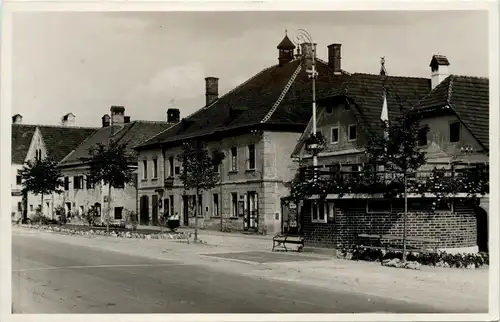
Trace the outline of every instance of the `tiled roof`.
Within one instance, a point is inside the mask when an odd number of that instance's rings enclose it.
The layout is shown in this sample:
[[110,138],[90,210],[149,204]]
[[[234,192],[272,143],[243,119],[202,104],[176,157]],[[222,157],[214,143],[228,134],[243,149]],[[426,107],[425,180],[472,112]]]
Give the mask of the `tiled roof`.
[[23,164],[25,160],[33,135],[36,129],[36,125],[12,124],[11,151],[11,162],[14,164]]
[[443,65],[447,66],[450,65],[450,64],[446,56],[440,55],[434,55],[431,60],[430,66],[432,67],[434,64],[439,65]]
[[278,46],[276,47],[279,49],[295,49],[296,46],[295,46],[289,38],[288,38],[286,34],[285,36]]
[[463,123],[477,140],[487,149],[489,149],[489,80],[485,78],[466,76],[450,75],[437,86],[415,106],[415,109],[437,109],[449,107],[454,111]]
[[113,140],[123,143],[127,142],[127,151],[131,157],[136,157],[136,152],[131,148],[137,145],[165,130],[172,126],[172,124],[165,122],[143,121],[133,121],[122,126],[116,125],[101,128],[85,140],[60,162],[61,165],[77,164],[82,163],[81,158],[89,157],[88,149],[98,143],[107,144],[111,134],[111,130],[113,130]]
[[71,127],[59,126],[53,126],[37,125],[40,131],[47,150],[48,156],[58,162],[61,160],[74,149],[97,130],[97,128]]
[[[208,135],[227,130],[257,125],[262,123],[274,125],[296,125],[305,127],[312,114],[310,104],[312,97],[311,81],[304,69],[300,70],[294,80],[292,77],[301,64],[301,60],[295,60],[282,66],[276,65],[265,69],[231,91],[222,96],[212,104],[199,110],[178,124],[142,144],[138,149],[163,143],[176,142],[186,139]],[[332,89],[338,86],[345,74],[340,76],[334,74],[325,62],[318,60],[317,67],[319,77],[316,82],[317,98],[331,95]],[[270,113],[273,107],[274,111]]]
[[[385,76],[360,73],[354,73],[349,77],[345,77],[343,82],[337,88],[332,89],[330,97],[339,96],[343,96],[355,107],[353,111],[356,115],[358,121],[362,127],[367,128],[380,124],[384,95],[384,90],[387,101],[389,119],[394,119],[401,115],[401,108],[406,109],[411,108],[430,91],[430,80],[425,78],[390,76]],[[312,127],[312,118],[308,124],[307,129],[300,138],[291,156],[298,155],[305,139],[307,138]]]

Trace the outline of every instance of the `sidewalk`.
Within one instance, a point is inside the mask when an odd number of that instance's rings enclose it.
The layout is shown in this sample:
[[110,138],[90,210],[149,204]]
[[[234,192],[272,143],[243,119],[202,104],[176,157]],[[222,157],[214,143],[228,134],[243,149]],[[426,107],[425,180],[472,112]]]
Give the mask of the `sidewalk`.
[[[228,233],[210,234],[201,231],[198,238],[207,244],[188,244],[180,240],[165,239],[153,240],[111,238],[98,236],[92,238],[54,234],[13,227],[13,232],[20,233],[36,234],[43,238],[55,239],[61,242],[126,253],[131,255],[178,261],[230,273],[273,280],[280,280],[317,287],[346,291],[399,299],[435,306],[439,308],[464,312],[488,312],[488,268],[473,270],[452,269],[425,267],[419,271],[392,268],[382,266],[378,263],[360,262],[337,259],[326,255],[287,253],[271,253],[272,237],[258,238],[251,236],[240,236]],[[286,258],[286,260],[269,261],[260,263],[256,260],[259,256],[267,258]],[[218,254],[227,258],[211,257]]]

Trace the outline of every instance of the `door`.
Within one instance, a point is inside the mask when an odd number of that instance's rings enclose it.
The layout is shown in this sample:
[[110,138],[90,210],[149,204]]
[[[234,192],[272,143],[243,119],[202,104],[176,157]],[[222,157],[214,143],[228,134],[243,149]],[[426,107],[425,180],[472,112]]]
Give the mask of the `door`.
[[158,197],[157,195],[153,195],[152,198],[152,224],[155,226],[159,225],[158,224]]
[[488,213],[482,208],[477,206],[476,211],[477,234],[477,240],[478,250],[481,252],[488,252],[489,249],[488,244]]
[[187,195],[183,195],[182,197],[183,207],[183,223],[186,228],[189,224],[189,215],[188,217],[189,211],[188,197]]
[[245,219],[246,224],[245,226],[246,230],[255,231],[259,230],[258,229],[258,214],[257,193],[255,192],[248,192],[247,195],[247,204],[246,221]]
[[163,206],[164,214],[165,218],[167,218],[171,215],[170,210],[169,198],[165,198],[163,202]]
[[149,207],[149,200],[148,196],[142,196],[140,199],[140,221],[141,225],[148,225],[149,223],[149,210],[148,205]]

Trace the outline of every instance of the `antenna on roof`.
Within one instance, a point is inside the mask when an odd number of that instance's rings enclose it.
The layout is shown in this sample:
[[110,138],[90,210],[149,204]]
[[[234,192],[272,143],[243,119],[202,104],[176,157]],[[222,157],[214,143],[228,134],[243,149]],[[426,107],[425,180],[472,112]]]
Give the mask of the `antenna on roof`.
[[381,66],[380,71],[380,76],[388,76],[387,73],[387,71],[385,67],[385,56],[381,56],[383,57],[380,57],[380,62]]

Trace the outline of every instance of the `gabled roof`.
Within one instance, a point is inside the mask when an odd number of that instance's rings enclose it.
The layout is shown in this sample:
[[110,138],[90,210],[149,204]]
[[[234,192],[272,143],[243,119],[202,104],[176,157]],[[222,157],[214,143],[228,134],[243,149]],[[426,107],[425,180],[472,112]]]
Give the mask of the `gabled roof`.
[[[299,131],[303,131],[312,113],[310,103],[312,99],[312,85],[308,75],[302,67],[301,60],[297,59],[282,66],[276,65],[265,69],[221,97],[211,105],[204,107],[181,122],[137,147],[138,150],[164,143],[172,143],[187,139],[209,135],[224,131],[262,124],[274,126],[292,125],[300,127]],[[331,94],[332,89],[338,86],[345,74],[335,76],[325,61],[317,60],[318,77],[316,84],[318,98]]]
[[47,155],[57,162],[61,160],[74,149],[97,130],[97,128],[76,127],[56,126],[38,125],[41,134],[47,150]]
[[99,143],[107,145],[112,132],[113,134],[112,139],[120,143],[127,143],[127,151],[130,157],[134,158],[137,156],[132,147],[139,144],[165,130],[172,126],[172,123],[152,121],[134,121],[123,125],[114,125],[101,128],[90,136],[78,146],[60,162],[60,165],[73,165],[82,163],[81,158],[89,157],[89,148]]
[[57,161],[59,161],[89,136],[96,131],[96,128],[73,127],[59,126],[37,125],[12,124],[12,163],[19,164],[23,164],[30,146],[34,134],[37,128],[39,129],[47,149],[47,155]]
[[489,149],[489,80],[485,78],[466,76],[450,75],[437,86],[415,106],[415,110],[437,110],[450,107],[452,111],[454,111],[461,121],[476,139],[487,149]]
[[33,135],[36,129],[36,125],[12,124],[11,129],[12,129],[11,146],[11,162],[14,164],[23,164],[25,160],[28,151],[32,140]]
[[[343,83],[339,87],[332,91],[332,96],[327,98],[343,96],[352,107],[358,121],[362,127],[367,128],[380,124],[382,108],[384,101],[384,93],[387,100],[388,115],[389,120],[394,119],[401,115],[401,109],[410,109],[430,91],[431,81],[426,78],[372,75],[374,74],[354,73],[351,77],[345,78]],[[298,155],[306,138],[307,138],[312,127],[312,118],[291,155],[294,156]]]

